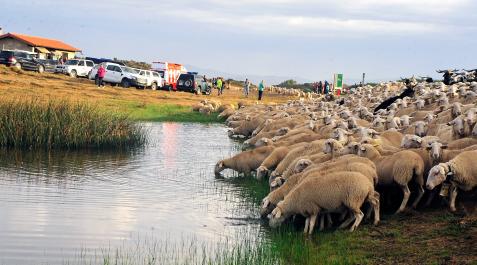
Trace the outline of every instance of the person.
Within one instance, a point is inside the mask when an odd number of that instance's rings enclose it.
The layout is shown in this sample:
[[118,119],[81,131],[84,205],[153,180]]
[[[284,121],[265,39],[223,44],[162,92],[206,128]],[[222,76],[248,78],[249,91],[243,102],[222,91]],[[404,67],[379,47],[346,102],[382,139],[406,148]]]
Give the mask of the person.
[[259,83],[258,90],[258,100],[261,101],[262,99],[264,88],[264,82],[263,80]]
[[249,93],[250,83],[248,79],[246,79],[244,85],[244,96],[247,97],[248,97]]
[[318,94],[322,94],[323,90],[323,86],[322,81],[319,81],[318,84],[317,92]]
[[330,90],[329,84],[327,80],[325,80],[324,85],[324,93],[326,96],[329,92],[329,88]]
[[104,87],[103,81],[106,71],[103,64],[100,64],[100,65],[97,72],[98,80],[98,87]]
[[217,78],[217,82],[216,80],[217,84],[218,94],[220,96],[223,92],[223,83],[221,78]]

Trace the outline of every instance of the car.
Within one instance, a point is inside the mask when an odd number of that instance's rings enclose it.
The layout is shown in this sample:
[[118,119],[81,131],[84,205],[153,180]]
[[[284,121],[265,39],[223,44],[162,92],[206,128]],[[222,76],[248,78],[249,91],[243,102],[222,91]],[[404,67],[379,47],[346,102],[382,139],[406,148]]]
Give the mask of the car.
[[146,88],[149,87],[153,90],[156,90],[163,87],[163,80],[160,74],[157,72],[146,70],[139,70],[139,75],[145,78],[147,82],[146,84]]
[[73,59],[65,61],[65,64],[56,66],[55,71],[57,73],[61,73],[70,75],[72,77],[84,76],[88,76],[90,72],[93,68],[94,66],[94,62],[90,60],[78,59]]
[[4,50],[0,52],[0,63],[9,66],[13,66],[17,68],[17,69],[21,69],[40,72],[41,73],[46,71],[49,72],[54,72],[56,65],[56,60],[38,59],[36,58],[36,54],[25,51],[14,51]]
[[132,68],[114,63],[103,63],[95,66],[89,73],[88,78],[92,80],[96,80],[97,76],[97,72],[100,65],[104,65],[106,72],[103,81],[107,83],[114,84],[118,84],[125,88],[132,86],[139,87],[139,88],[146,87],[148,81],[144,77],[140,76],[138,71]]
[[204,76],[198,74],[194,72],[187,72],[189,73],[184,73],[180,75],[177,81],[177,91],[182,91],[186,92],[197,93],[210,94],[210,90],[211,86],[206,82],[208,81],[204,81]]

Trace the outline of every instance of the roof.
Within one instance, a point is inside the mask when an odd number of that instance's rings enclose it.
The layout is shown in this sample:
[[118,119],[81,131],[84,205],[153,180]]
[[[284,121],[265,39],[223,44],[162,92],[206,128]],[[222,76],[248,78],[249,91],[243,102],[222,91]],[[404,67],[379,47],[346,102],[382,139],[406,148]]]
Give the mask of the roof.
[[61,41],[39,37],[26,35],[15,33],[6,33],[8,34],[1,35],[0,38],[1,39],[9,37],[22,41],[32,46],[39,47],[51,48],[54,49],[74,52],[81,51],[81,50],[65,43]]

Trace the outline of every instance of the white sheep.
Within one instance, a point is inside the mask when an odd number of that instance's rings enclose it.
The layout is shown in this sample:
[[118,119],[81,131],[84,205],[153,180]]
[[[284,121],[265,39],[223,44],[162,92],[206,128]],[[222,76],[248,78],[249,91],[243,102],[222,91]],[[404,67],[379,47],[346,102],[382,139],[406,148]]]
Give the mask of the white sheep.
[[[318,215],[322,210],[334,210],[339,209],[343,206],[350,210],[353,215],[355,221],[349,231],[353,231],[359,226],[364,216],[360,208],[366,200],[373,206],[375,214],[374,224],[377,225],[379,221],[379,198],[375,192],[373,184],[362,174],[353,172],[339,172],[305,180],[301,183],[280,202],[272,212],[269,223],[271,227],[277,227],[288,217],[295,214],[300,214],[306,217],[304,233],[312,234]],[[342,224],[342,227],[351,222],[352,218]]]
[[406,150],[398,152],[390,156],[385,157],[380,154],[374,146],[367,144],[362,144],[357,155],[368,158],[376,164],[377,171],[379,179],[378,184],[386,186],[390,185],[393,183],[397,183],[401,188],[404,194],[402,202],[396,213],[398,213],[403,211],[409,199],[410,193],[408,184],[412,179],[418,186],[418,195],[413,204],[413,208],[416,208],[424,193],[423,187],[424,183],[423,175],[424,173],[424,162],[419,155],[411,151]]
[[477,151],[467,151],[460,154],[450,161],[446,163],[442,163],[433,167],[429,173],[426,184],[427,189],[432,190],[438,185],[446,181],[451,183],[450,194],[450,211],[456,211],[455,203],[458,189],[465,191],[469,191],[477,186],[477,165],[474,160],[477,156]]

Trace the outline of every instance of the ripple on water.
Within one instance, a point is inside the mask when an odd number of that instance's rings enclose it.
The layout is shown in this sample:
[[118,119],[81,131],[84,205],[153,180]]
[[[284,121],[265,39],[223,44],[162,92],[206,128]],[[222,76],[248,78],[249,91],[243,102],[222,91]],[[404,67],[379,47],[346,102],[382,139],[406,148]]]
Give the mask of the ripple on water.
[[111,151],[47,152],[0,151],[0,239],[0,264],[60,264],[81,254],[81,249],[97,249],[118,246],[134,237],[144,235],[179,242],[185,237],[192,237],[204,242],[217,242],[224,239],[233,240],[244,236],[239,232],[244,226],[257,232],[260,228],[257,212],[245,208],[253,209],[253,202],[238,195],[236,186],[229,182],[216,180],[212,173],[216,161],[239,151],[238,145],[227,137],[226,129],[220,125],[183,124],[175,123],[148,123],[149,143],[145,148],[126,152]]

